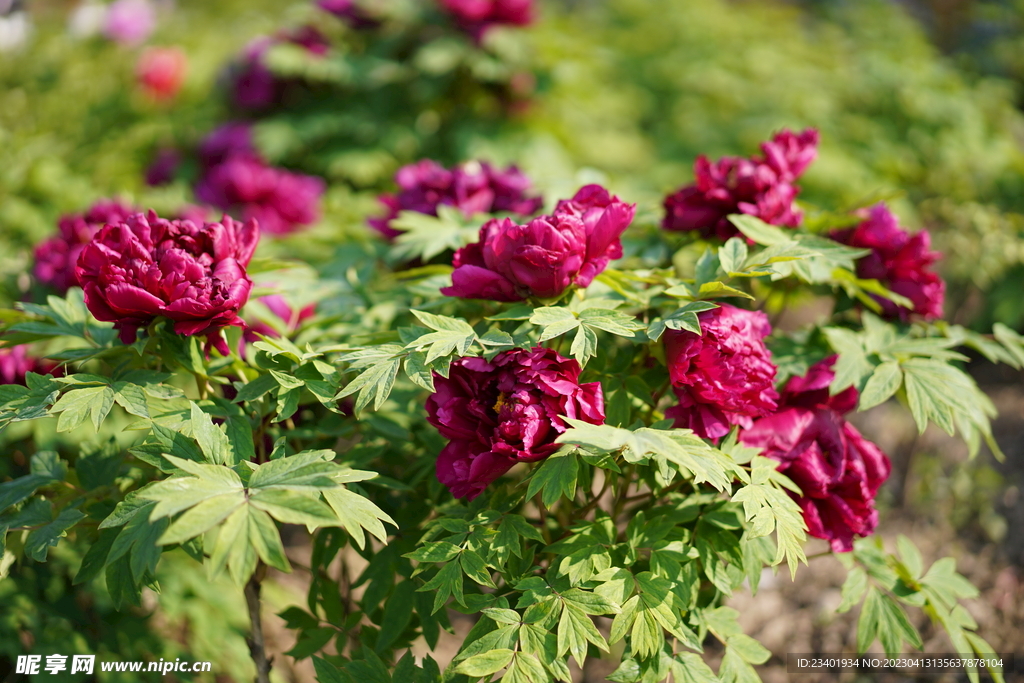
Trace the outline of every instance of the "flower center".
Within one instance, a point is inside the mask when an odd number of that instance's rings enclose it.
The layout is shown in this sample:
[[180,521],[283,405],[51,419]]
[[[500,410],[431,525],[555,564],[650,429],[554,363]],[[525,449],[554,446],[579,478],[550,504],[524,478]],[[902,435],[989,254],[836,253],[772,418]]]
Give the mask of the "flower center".
[[500,414],[502,409],[502,408],[508,405],[508,397],[506,393],[500,392],[498,396],[497,400],[493,408],[494,412]]

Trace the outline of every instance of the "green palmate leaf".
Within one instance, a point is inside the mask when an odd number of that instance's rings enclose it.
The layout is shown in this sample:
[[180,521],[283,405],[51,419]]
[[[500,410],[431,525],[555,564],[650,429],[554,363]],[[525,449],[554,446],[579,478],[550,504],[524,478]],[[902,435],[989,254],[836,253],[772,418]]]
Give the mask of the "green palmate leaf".
[[733,461],[724,453],[707,445],[689,430],[659,430],[642,428],[632,431],[605,425],[592,425],[583,421],[565,418],[572,428],[555,439],[559,443],[568,443],[603,452],[622,452],[625,459],[630,462],[640,462],[654,456],[666,459],[693,476],[698,483],[706,482],[723,492],[730,484],[738,469]]
[[412,211],[401,211],[398,216],[390,221],[389,226],[402,232],[396,239],[391,251],[392,258],[405,261],[417,258],[427,261],[447,250],[456,250],[474,241],[478,234],[479,222],[468,222],[461,211],[443,205],[438,207],[438,217]]
[[59,432],[71,431],[81,425],[90,416],[94,427],[98,431],[100,425],[110,411],[114,403],[114,390],[108,386],[94,386],[67,391],[53,406],[50,410],[51,414],[59,414],[57,428]]
[[705,301],[692,301],[662,319],[656,319],[649,324],[647,331],[648,337],[653,341],[658,341],[666,329],[691,331],[696,334],[701,334],[698,313],[716,308],[717,304]]
[[860,387],[863,380],[874,372],[874,367],[868,358],[860,337],[855,333],[847,329],[830,327],[823,330],[830,346],[839,356],[834,366],[835,376],[829,390],[834,395],[851,386]]
[[397,354],[386,358],[382,358],[361,373],[341,391],[337,394],[336,399],[340,399],[359,391],[355,406],[356,412],[360,411],[373,402],[374,410],[378,410],[389,396],[401,364],[401,359]]
[[922,644],[919,634],[911,623],[902,607],[893,599],[873,587],[869,587],[858,624],[857,639],[858,652],[863,654],[876,638],[880,641],[888,656],[893,657],[901,652],[902,644],[905,642],[916,648],[921,648]]
[[849,571],[847,578],[842,587],[842,600],[840,606],[835,610],[839,613],[844,613],[861,601],[868,587],[868,580],[866,572],[859,567],[855,567]]
[[785,559],[788,563],[793,578],[800,561],[806,562],[803,546],[806,536],[806,525],[799,505],[782,489],[782,485],[765,473],[767,469],[776,472],[776,462],[758,456],[755,460],[753,479],[752,483],[742,487],[732,495],[732,499],[743,504],[744,515],[751,526],[748,532],[753,537],[768,535],[775,530],[777,537],[777,553],[773,564],[778,564]]
[[46,562],[49,547],[56,546],[60,538],[65,535],[67,531],[87,515],[74,508],[65,508],[51,521],[31,531],[25,540],[24,549],[25,554],[38,562]]
[[488,676],[508,666],[515,653],[509,649],[497,649],[470,657],[459,663],[454,670],[458,673],[474,677]]
[[720,248],[718,253],[720,265],[724,272],[728,274],[742,270],[747,259],[748,251],[746,241],[738,237],[733,237],[726,241],[725,245]]
[[211,416],[200,409],[195,403],[191,403],[190,410],[192,432],[207,462],[218,465],[234,465],[234,462],[229,462],[232,452],[226,433],[218,426],[213,424]]
[[364,529],[383,543],[387,543],[387,532],[382,523],[387,523],[397,527],[396,522],[387,514],[371,501],[342,487],[324,490],[322,494],[335,513],[339,522],[352,537],[355,542],[360,548],[364,547],[365,542]]
[[167,528],[169,520],[163,519],[151,522],[148,516],[155,504],[149,503],[139,508],[137,513],[116,534],[105,560],[105,564],[113,563],[123,556],[128,555],[128,565],[135,585],[141,585],[146,575],[154,575],[157,563],[162,552],[157,541]]
[[270,374],[264,374],[246,383],[241,385],[234,400],[239,403],[247,402],[257,400],[275,388],[279,385],[276,379]]
[[460,356],[464,356],[477,338],[475,332],[471,326],[463,320],[436,315],[421,311],[415,310],[411,312],[425,325],[434,331],[423,335],[409,343],[405,348],[416,349],[428,347],[425,362],[429,364],[436,359],[445,357],[455,352]]
[[705,611],[702,616],[707,627],[721,642],[729,647],[746,662],[750,664],[762,664],[770,658],[771,652],[754,639],[746,635],[738,623],[739,612],[732,608],[726,607],[719,607],[713,610]]
[[560,657],[568,651],[576,661],[578,665],[582,667],[587,655],[588,642],[593,644],[604,651],[608,651],[608,644],[592,622],[587,613],[575,604],[567,602],[562,611],[557,632],[557,652]]
[[578,314],[568,308],[551,306],[534,309],[529,321],[543,328],[539,340],[543,342],[576,329],[570,352],[583,367],[597,352],[598,340],[597,331],[604,331],[620,336],[633,337],[636,332],[645,329],[643,325],[636,321],[635,317],[621,312],[598,306],[582,309]]
[[863,411],[880,404],[892,397],[903,383],[903,374],[899,364],[894,361],[887,361],[878,366],[870,376],[860,396],[859,409]]
[[572,448],[562,448],[543,461],[541,465],[536,468],[529,482],[527,493],[527,498],[531,498],[540,491],[543,505],[550,507],[563,495],[571,500],[575,495],[578,473],[577,456]]
[[698,654],[686,652],[681,652],[673,658],[670,667],[675,683],[719,683],[719,679]]

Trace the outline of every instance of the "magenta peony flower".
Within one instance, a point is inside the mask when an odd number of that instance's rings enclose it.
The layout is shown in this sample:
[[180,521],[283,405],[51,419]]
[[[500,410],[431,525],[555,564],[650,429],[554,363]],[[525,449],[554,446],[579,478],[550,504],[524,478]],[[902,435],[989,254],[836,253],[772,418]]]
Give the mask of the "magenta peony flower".
[[765,157],[755,156],[751,158],[725,157],[713,164],[702,154],[695,163],[696,184],[684,187],[664,199],[665,214],[663,228],[675,231],[699,231],[704,238],[715,237],[725,240],[740,233],[727,219],[728,214],[741,213],[755,216],[770,224],[793,227],[798,225],[803,215],[793,205],[800,188],[793,183],[817,156],[818,130],[808,129],[797,135],[785,129],[760,146]]
[[453,286],[440,290],[446,295],[464,298],[517,301],[530,297],[551,298],[559,296],[570,286],[587,287],[612,259],[622,256],[620,237],[635,215],[635,205],[627,205],[599,186],[591,185],[581,189],[572,200],[561,200],[552,216],[542,216],[520,226],[510,219],[488,221],[481,229],[478,242],[459,249],[454,256]]
[[368,223],[390,240],[402,233],[389,225],[403,209],[436,216],[438,205],[452,206],[461,210],[467,217],[477,213],[491,214],[510,213],[526,216],[535,213],[543,204],[542,198],[528,196],[532,183],[517,167],[511,166],[502,171],[485,162],[466,162],[449,171],[433,160],[423,160],[403,167],[394,176],[400,191],[395,195],[382,195],[379,199],[389,211],[386,216],[368,219]]
[[882,202],[869,209],[860,213],[866,219],[854,228],[834,232],[831,238],[853,247],[872,249],[872,253],[857,262],[857,275],[862,279],[877,279],[891,291],[907,298],[913,303],[913,309],[908,309],[882,297],[873,297],[882,307],[884,317],[906,321],[912,313],[931,319],[942,318],[946,283],[930,268],[942,255],[930,250],[930,234],[925,230],[911,235],[900,227],[897,219]]
[[39,374],[52,374],[56,376],[62,376],[63,372],[55,369],[57,364],[30,356],[23,345],[13,347],[0,347],[0,385],[17,384],[24,385],[26,374],[32,372]]
[[892,471],[889,459],[875,444],[866,439],[841,416],[855,407],[859,393],[852,387],[835,396],[829,396],[828,387],[834,378],[833,367],[835,356],[814,365],[805,377],[791,379],[783,392],[778,413],[758,420],[740,434],[740,441],[748,446],[762,448],[764,455],[780,462],[779,470],[800,487],[802,496],[791,494],[801,507],[810,535],[830,541],[833,552],[851,552],[854,536],[869,536],[877,526],[878,514],[874,507],[874,496]]
[[301,175],[266,165],[260,160],[237,155],[212,168],[203,175],[195,189],[196,196],[202,201],[222,209],[238,211],[244,220],[256,219],[264,232],[280,235],[295,232],[299,227],[315,223],[319,218],[319,201],[325,189],[325,182],[318,177]]
[[602,425],[605,418],[601,386],[599,382],[579,384],[580,366],[575,360],[561,357],[552,349],[536,347],[530,350],[516,349],[502,352],[489,362],[477,357],[464,357],[451,364],[449,378],[434,374],[435,393],[426,400],[428,419],[450,443],[440,453],[436,466],[438,479],[457,497],[472,499],[517,463],[542,460],[557,450],[556,437],[568,428],[562,416]]
[[723,304],[718,308],[702,312],[698,316],[703,334],[671,330],[665,331],[665,344],[669,375],[680,404],[665,411],[666,417],[675,419],[676,427],[690,429],[703,438],[716,439],[726,435],[734,424],[750,428],[753,418],[767,415],[775,410],[778,395],[773,386],[776,370],[763,340],[772,330],[764,313],[747,311]]
[[269,70],[264,63],[264,56],[268,50],[276,44],[289,43],[304,48],[309,54],[319,57],[326,55],[330,48],[330,44],[325,36],[312,26],[303,26],[295,30],[282,32],[275,36],[259,38],[253,41],[244,49],[232,79],[232,98],[235,105],[243,109],[258,110],[267,108],[281,103],[284,90],[291,81],[279,77]]
[[319,203],[326,186],[322,179],[295,173],[265,164],[253,143],[251,127],[243,123],[231,123],[220,127],[205,138],[199,149],[199,157],[203,172],[194,189],[197,198],[206,203],[224,210],[235,212],[245,220],[255,219],[263,231],[272,234],[290,234],[303,226],[315,223],[320,217]]
[[148,0],[115,0],[107,8],[103,23],[103,33],[111,40],[126,45],[136,45],[145,41],[155,28],[156,18],[154,8]]
[[34,251],[35,262],[33,273],[38,281],[52,288],[62,295],[72,286],[79,286],[75,271],[75,265],[83,248],[106,223],[122,221],[138,210],[113,200],[100,200],[85,213],[62,216],[58,224],[59,234],[39,244]]
[[511,25],[522,26],[529,25],[533,20],[533,0],[440,0],[440,4],[454,19],[460,27],[479,41],[488,29],[496,25]]
[[244,326],[237,313],[247,301],[252,284],[245,271],[258,242],[258,225],[253,221],[241,224],[225,216],[221,222],[196,224],[190,221],[168,221],[151,212],[129,216],[125,221],[109,224],[98,232],[79,257],[76,274],[84,289],[86,306],[98,320],[113,322],[124,343],[134,343],[139,328],[162,316],[174,321],[174,332],[185,336],[207,335],[209,342],[226,357],[230,352],[220,332],[226,326]]

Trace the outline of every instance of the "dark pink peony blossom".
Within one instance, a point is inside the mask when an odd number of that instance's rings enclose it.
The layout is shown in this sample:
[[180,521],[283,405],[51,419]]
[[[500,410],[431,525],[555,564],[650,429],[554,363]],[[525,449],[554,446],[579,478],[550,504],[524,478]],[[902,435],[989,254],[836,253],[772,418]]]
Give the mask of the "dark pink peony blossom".
[[833,552],[851,552],[854,537],[870,535],[877,526],[878,516],[873,499],[891,471],[890,460],[875,444],[865,439],[842,415],[856,407],[858,392],[854,387],[830,397],[827,388],[834,378],[832,357],[813,366],[805,377],[791,379],[783,392],[779,412],[758,420],[740,434],[740,441],[748,446],[761,448],[764,455],[780,462],[779,470],[801,488],[802,496],[791,494],[801,507],[810,535],[830,541]]
[[942,318],[946,283],[930,268],[942,255],[930,250],[930,234],[926,231],[910,234],[900,227],[897,219],[882,202],[860,214],[866,219],[854,228],[835,232],[831,236],[841,243],[854,247],[871,249],[872,253],[857,261],[857,275],[862,279],[877,279],[891,291],[907,298],[914,304],[911,310],[882,297],[873,297],[882,307],[884,317],[906,321],[914,313],[928,319]]
[[454,19],[460,27],[479,41],[489,28],[498,25],[507,25],[524,26],[532,23],[534,16],[533,0],[439,0],[440,4]]
[[136,45],[145,41],[155,28],[156,18],[153,6],[148,0],[115,0],[107,8],[103,22],[103,33],[111,40],[126,45]]
[[436,392],[427,400],[428,419],[450,443],[440,453],[436,466],[438,479],[457,497],[472,499],[517,463],[543,460],[558,449],[555,438],[567,429],[563,416],[601,425],[605,418],[600,382],[579,384],[580,367],[575,360],[561,357],[552,349],[537,347],[529,350],[515,349],[500,353],[490,362],[474,357],[464,357],[452,363],[448,379],[434,374]]
[[173,320],[175,332],[184,336],[207,335],[209,342],[226,357],[230,352],[220,330],[227,326],[244,326],[237,313],[248,299],[252,284],[245,271],[258,242],[259,228],[253,220],[243,224],[226,217],[218,223],[198,223],[161,219],[151,210],[148,215],[139,213],[130,216],[123,222],[109,224],[98,232],[79,257],[76,274],[83,287],[87,307],[97,319],[113,323],[124,343],[133,343],[139,329],[161,316]]
[[35,262],[33,273],[38,281],[52,288],[62,295],[71,287],[79,285],[75,272],[75,265],[83,248],[106,223],[122,221],[138,210],[113,200],[100,200],[83,214],[66,215],[61,218],[58,224],[59,234],[39,244],[34,251]]
[[285,90],[291,81],[277,76],[264,64],[264,57],[267,51],[276,44],[289,43],[303,48],[311,55],[318,57],[326,55],[330,48],[330,44],[325,36],[312,26],[304,26],[297,29],[281,33],[273,37],[264,37],[256,39],[247,46],[240,57],[239,63],[232,78],[232,98],[235,105],[243,109],[259,110],[280,104]]
[[368,223],[390,240],[402,233],[389,225],[401,210],[412,211],[436,216],[439,204],[459,208],[467,217],[477,213],[487,214],[510,213],[526,216],[535,213],[542,205],[542,198],[529,196],[532,183],[517,167],[511,166],[502,171],[485,162],[468,162],[449,170],[431,160],[422,160],[416,163],[402,167],[394,177],[400,191],[396,194],[381,195],[380,200],[388,210],[387,216],[369,219]]
[[57,364],[30,356],[23,345],[13,347],[0,347],[0,384],[17,384],[24,385],[26,374],[32,372],[39,374],[52,374],[56,376],[63,376],[63,371],[55,371]]
[[490,220],[481,228],[478,242],[459,249],[454,256],[453,286],[440,290],[446,295],[464,298],[517,301],[530,297],[551,298],[559,296],[570,286],[587,287],[612,259],[622,257],[620,237],[635,215],[635,205],[624,203],[599,186],[591,185],[581,189],[572,200],[561,200],[552,216],[541,216],[524,225],[516,224],[512,219]]
[[320,216],[320,200],[326,186],[322,179],[295,173],[267,165],[260,156],[253,143],[251,129],[247,124],[233,123],[218,128],[200,144],[199,156],[203,171],[195,187],[195,194],[201,201],[224,210],[232,211],[246,220],[255,219],[264,232],[278,235],[291,233],[318,220]]
[[767,415],[776,410],[778,395],[773,386],[776,370],[763,340],[772,331],[766,315],[760,312],[751,312],[724,304],[717,308],[698,314],[702,334],[671,330],[665,331],[665,346],[670,379],[680,404],[666,411],[666,417],[675,419],[677,427],[690,429],[703,438],[716,439],[726,435],[734,424],[750,428],[753,418]]
[[695,163],[696,184],[684,187],[664,199],[665,214],[663,228],[675,231],[697,231],[704,237],[714,237],[724,240],[740,233],[727,219],[728,214],[741,213],[755,216],[771,224],[792,227],[799,225],[802,215],[793,205],[799,189],[794,182],[816,157],[819,135],[816,129],[808,129],[797,135],[785,129],[761,146],[764,157],[756,156],[749,159],[738,157],[725,157],[712,164],[703,154]]

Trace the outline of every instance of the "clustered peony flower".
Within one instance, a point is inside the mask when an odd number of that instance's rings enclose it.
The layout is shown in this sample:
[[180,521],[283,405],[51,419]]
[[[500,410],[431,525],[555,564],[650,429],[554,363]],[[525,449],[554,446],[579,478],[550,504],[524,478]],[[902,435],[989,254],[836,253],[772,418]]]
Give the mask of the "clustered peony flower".
[[399,193],[382,195],[379,199],[388,211],[386,216],[369,219],[368,223],[388,239],[396,238],[401,232],[391,227],[390,223],[402,211],[412,211],[436,216],[439,204],[459,208],[467,217],[476,213],[491,214],[505,212],[527,216],[535,213],[543,203],[542,198],[529,196],[532,181],[515,166],[511,166],[502,171],[485,162],[468,162],[449,170],[431,160],[422,160],[417,163],[405,166],[396,173],[395,180],[399,188]]
[[428,419],[450,443],[440,453],[436,465],[438,478],[456,497],[472,499],[517,463],[542,460],[557,450],[556,437],[568,428],[562,416],[602,425],[605,416],[600,382],[579,384],[580,366],[575,360],[561,357],[552,349],[536,347],[532,349],[514,349],[500,353],[490,362],[478,357],[464,357],[452,363],[448,378],[434,374],[436,392],[429,397],[426,406]]
[[766,315],[760,312],[753,312],[724,305],[698,314],[702,334],[671,330],[665,331],[665,346],[670,379],[679,401],[678,405],[666,411],[666,417],[675,419],[676,427],[690,429],[703,438],[716,439],[726,435],[734,424],[750,428],[754,418],[767,415],[776,410],[778,395],[772,384],[777,370],[763,341],[772,331]]
[[136,45],[145,41],[155,28],[156,18],[153,6],[149,0],[115,0],[106,9],[102,29],[107,38],[125,45]]
[[52,374],[59,376],[64,373],[55,372],[56,364],[29,355],[24,346],[16,346],[12,347],[0,347],[0,384],[25,384],[26,373],[31,372],[39,374]]
[[808,129],[797,135],[785,129],[760,146],[764,155],[749,158],[725,157],[713,164],[702,154],[694,164],[696,183],[685,187],[665,198],[663,228],[675,231],[699,231],[703,237],[715,237],[724,240],[740,233],[727,219],[728,214],[740,213],[755,216],[770,224],[793,227],[799,224],[803,214],[793,205],[800,188],[794,182],[816,158],[819,135],[816,129]]
[[852,229],[837,231],[832,234],[833,239],[853,247],[872,249],[872,253],[857,261],[857,275],[861,278],[878,280],[891,291],[907,298],[914,304],[911,310],[882,297],[873,297],[882,307],[884,316],[906,321],[912,312],[928,319],[942,318],[945,289],[945,282],[930,268],[942,255],[930,250],[930,234],[924,230],[911,235],[899,226],[898,220],[882,202],[865,212],[860,212],[865,220]]
[[235,105],[241,109],[261,110],[281,103],[284,91],[291,81],[276,76],[264,63],[264,58],[267,51],[276,44],[289,43],[303,48],[311,55],[322,57],[329,51],[330,45],[325,36],[312,26],[304,26],[295,30],[281,33],[273,37],[264,37],[256,39],[245,48],[232,78],[232,98]]
[[234,123],[225,125],[211,133],[200,146],[199,155],[203,171],[195,189],[196,198],[220,209],[236,212],[246,221],[255,219],[263,231],[272,234],[288,234],[319,219],[319,201],[325,189],[325,182],[318,177],[299,174],[267,165],[253,146],[251,129],[245,124]]
[[622,256],[621,236],[634,217],[636,205],[626,204],[596,184],[580,189],[572,200],[560,201],[552,215],[539,217],[522,226],[509,219],[487,221],[480,230],[478,242],[459,249],[454,256],[453,286],[441,289],[442,293],[451,296],[509,302],[522,300],[529,297],[550,298],[559,296],[571,285],[587,287],[611,260]]
[[100,200],[83,214],[66,215],[61,218],[58,224],[59,234],[39,244],[35,249],[33,274],[38,281],[52,288],[62,295],[71,287],[80,285],[75,273],[75,265],[83,248],[106,223],[122,221],[138,210],[113,200]]
[[165,48],[154,47],[148,49],[141,54],[136,66],[136,76],[139,83],[148,95],[157,100],[169,100],[175,97],[183,84],[187,67],[187,57],[181,49],[175,47]]
[[461,28],[472,35],[476,40],[480,40],[489,28],[498,25],[511,25],[522,26],[529,25],[533,20],[533,0],[440,0],[441,6],[450,14]]
[[764,455],[781,463],[779,469],[801,489],[802,495],[791,494],[801,507],[810,535],[829,541],[834,552],[851,552],[854,536],[869,536],[877,526],[878,516],[873,499],[891,471],[890,459],[874,444],[866,439],[842,416],[856,407],[859,392],[853,387],[831,397],[828,388],[834,378],[833,367],[835,356],[814,365],[805,376],[791,379],[782,394],[779,412],[760,419],[740,434],[740,441],[748,446],[761,448]]
[[98,320],[113,322],[124,343],[134,343],[139,329],[161,315],[173,321],[175,332],[184,336],[207,335],[208,341],[226,357],[230,352],[220,330],[227,326],[244,326],[237,313],[248,299],[252,284],[245,271],[258,242],[259,230],[255,221],[239,223],[226,216],[218,223],[195,223],[191,221],[161,219],[152,210],[147,214],[134,214],[121,222],[109,223],[97,233],[81,253],[75,272],[84,290],[86,306]]

